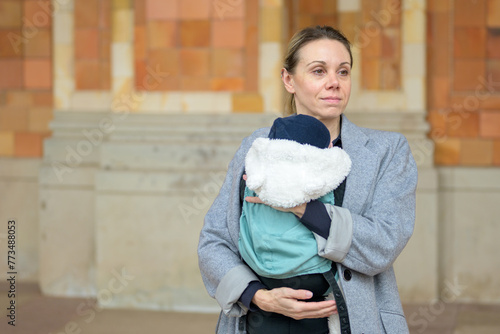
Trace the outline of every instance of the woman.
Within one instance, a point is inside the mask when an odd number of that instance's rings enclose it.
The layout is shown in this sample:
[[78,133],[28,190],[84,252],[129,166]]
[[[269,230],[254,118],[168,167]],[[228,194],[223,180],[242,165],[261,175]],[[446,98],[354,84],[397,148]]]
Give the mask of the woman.
[[[352,163],[350,174],[335,193],[336,206],[312,201],[287,210],[293,212],[314,233],[318,246],[318,254],[335,262],[335,267],[348,311],[349,329],[342,331],[356,333],[407,333],[408,329],[401,305],[392,265],[408,241],[413,231],[415,211],[416,166],[406,139],[400,134],[361,128],[350,122],[343,114],[350,97],[352,58],[349,41],[336,30],[330,27],[305,28],[297,33],[290,42],[282,72],[282,78],[285,88],[290,95],[289,113],[303,114],[315,117],[327,127],[335,146],[341,146],[350,156]],[[251,322],[252,314],[280,314],[290,319],[292,330],[301,319],[322,319],[338,312],[337,305],[334,300],[306,302],[313,294],[308,290],[283,287],[277,288],[266,288],[242,260],[238,249],[239,225],[241,206],[239,187],[244,170],[244,158],[253,141],[260,137],[267,137],[270,129],[260,129],[245,139],[230,164],[226,178],[219,194],[206,216],[198,250],[201,273],[208,292],[217,300],[222,309],[217,329],[217,333],[245,333],[256,324]],[[246,197],[246,202],[261,203],[257,197]],[[343,312],[344,305],[339,305],[339,311]]]

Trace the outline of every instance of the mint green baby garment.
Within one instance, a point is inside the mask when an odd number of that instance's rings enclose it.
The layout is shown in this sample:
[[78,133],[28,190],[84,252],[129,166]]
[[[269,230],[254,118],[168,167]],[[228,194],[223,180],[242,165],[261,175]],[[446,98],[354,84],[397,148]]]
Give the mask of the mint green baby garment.
[[[313,234],[308,228],[303,225],[293,213],[279,211],[267,205],[244,202],[240,222],[239,250],[246,263],[260,276],[279,279],[309,274],[323,273],[331,269],[332,262],[318,255],[317,243]],[[333,190],[331,192],[317,199],[324,203],[334,204]],[[244,196],[256,196],[256,193],[246,187]]]

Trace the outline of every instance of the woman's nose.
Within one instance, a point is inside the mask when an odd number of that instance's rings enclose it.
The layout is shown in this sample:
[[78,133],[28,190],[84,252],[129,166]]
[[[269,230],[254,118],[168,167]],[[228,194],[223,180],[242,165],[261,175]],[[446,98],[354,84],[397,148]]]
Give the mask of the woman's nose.
[[339,79],[338,81],[337,73],[331,73],[328,75],[327,82],[327,89],[333,88],[334,89],[338,88],[339,84]]

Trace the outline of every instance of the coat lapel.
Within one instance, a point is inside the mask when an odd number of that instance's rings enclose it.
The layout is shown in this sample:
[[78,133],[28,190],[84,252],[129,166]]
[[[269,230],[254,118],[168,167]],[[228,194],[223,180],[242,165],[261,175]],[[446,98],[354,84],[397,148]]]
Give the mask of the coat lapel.
[[351,170],[346,179],[346,187],[344,195],[343,206],[353,212],[360,214],[368,208],[364,207],[369,204],[368,197],[374,187],[378,170],[379,163],[377,155],[368,149],[367,145],[369,141],[369,137],[358,127],[352,123],[343,115],[341,132],[342,144],[343,149],[347,152],[352,162]]

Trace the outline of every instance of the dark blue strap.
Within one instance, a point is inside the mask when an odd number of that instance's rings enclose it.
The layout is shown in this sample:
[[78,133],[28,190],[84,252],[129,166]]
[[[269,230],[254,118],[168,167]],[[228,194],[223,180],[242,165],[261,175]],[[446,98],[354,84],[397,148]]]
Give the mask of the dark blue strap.
[[[340,322],[341,330],[341,334],[350,334],[351,332],[349,319],[347,306],[345,300],[337,282],[335,278],[335,271],[334,266],[331,270],[323,274],[325,278],[331,286],[332,290],[336,303]],[[335,266],[335,264],[332,265]]]

